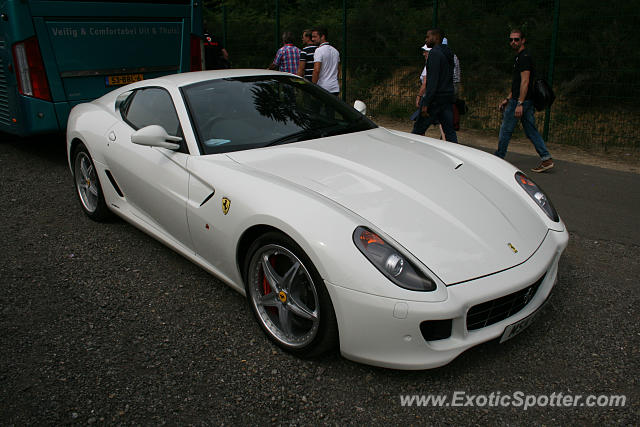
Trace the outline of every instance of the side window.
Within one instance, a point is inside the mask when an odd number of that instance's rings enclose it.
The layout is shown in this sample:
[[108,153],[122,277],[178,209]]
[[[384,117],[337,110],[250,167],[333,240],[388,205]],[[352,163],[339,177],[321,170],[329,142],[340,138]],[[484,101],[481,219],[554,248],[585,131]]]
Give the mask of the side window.
[[169,94],[166,90],[159,88],[146,88],[134,92],[133,96],[128,98],[123,106],[122,116],[133,128],[138,129],[151,125],[160,125],[166,130],[169,135],[183,137],[181,128],[173,102]]

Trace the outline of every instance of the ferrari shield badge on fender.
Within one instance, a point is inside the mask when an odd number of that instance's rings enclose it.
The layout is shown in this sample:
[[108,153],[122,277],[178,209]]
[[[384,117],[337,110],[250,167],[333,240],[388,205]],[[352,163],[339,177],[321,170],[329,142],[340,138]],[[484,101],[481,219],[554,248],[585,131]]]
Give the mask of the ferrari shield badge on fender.
[[513,254],[518,253],[518,250],[510,243],[508,243],[509,248],[515,253]]
[[222,200],[222,211],[224,215],[228,215],[227,214],[229,211],[231,203],[230,199],[223,197]]

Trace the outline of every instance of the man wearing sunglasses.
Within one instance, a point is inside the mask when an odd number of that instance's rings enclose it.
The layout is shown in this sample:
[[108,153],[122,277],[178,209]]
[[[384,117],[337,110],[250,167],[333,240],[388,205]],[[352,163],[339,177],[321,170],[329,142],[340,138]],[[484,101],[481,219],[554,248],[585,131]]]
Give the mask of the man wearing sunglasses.
[[534,114],[535,110],[532,99],[532,89],[535,76],[534,64],[529,52],[525,47],[525,40],[524,34],[520,29],[515,29],[510,32],[509,41],[511,46],[517,53],[513,67],[512,86],[508,97],[503,100],[499,107],[503,114],[503,119],[499,134],[499,144],[495,155],[504,158],[514,129],[519,119],[522,124],[526,136],[530,139],[541,159],[540,164],[531,170],[535,172],[543,172],[555,166],[542,137],[536,128]]

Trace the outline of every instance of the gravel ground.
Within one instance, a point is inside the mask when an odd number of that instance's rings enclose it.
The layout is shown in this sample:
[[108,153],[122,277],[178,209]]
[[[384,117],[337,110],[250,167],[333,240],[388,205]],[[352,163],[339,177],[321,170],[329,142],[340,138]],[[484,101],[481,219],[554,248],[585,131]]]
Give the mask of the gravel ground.
[[[639,245],[573,234],[560,266],[560,279],[551,301],[534,326],[506,344],[492,342],[471,349],[446,367],[428,371],[408,372],[381,369],[353,363],[334,354],[312,361],[298,360],[271,345],[252,318],[245,299],[199,268],[121,220],[99,225],[86,218],[77,205],[61,139],[44,138],[14,143],[0,134],[1,220],[0,425],[50,424],[181,424],[209,425],[408,424],[469,425],[639,425],[640,414],[638,378],[640,354],[640,328],[638,324],[640,262]],[[455,390],[471,395],[510,394],[520,391],[526,394],[627,395],[625,407],[528,408],[468,407],[402,407],[400,394],[446,394],[451,398]]]

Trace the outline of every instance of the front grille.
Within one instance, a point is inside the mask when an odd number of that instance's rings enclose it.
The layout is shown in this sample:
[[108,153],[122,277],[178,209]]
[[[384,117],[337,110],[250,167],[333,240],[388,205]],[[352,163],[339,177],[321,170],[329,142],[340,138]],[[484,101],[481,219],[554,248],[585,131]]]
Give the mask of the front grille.
[[476,330],[499,322],[515,314],[524,308],[533,298],[544,278],[544,276],[533,284],[521,290],[497,299],[493,300],[471,307],[467,314],[467,330]]

